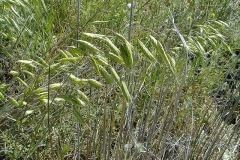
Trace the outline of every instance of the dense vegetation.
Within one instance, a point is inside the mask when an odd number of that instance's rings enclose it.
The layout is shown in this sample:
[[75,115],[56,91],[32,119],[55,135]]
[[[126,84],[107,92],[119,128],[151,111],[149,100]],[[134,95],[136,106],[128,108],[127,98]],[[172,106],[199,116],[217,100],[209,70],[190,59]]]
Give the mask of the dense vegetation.
[[240,159],[240,121],[240,105],[239,101],[240,65],[239,51],[240,31],[240,2],[236,0],[217,0],[213,1],[205,0],[130,0],[84,0],[80,1],[74,0],[0,0],[0,130],[0,159],[143,159]]

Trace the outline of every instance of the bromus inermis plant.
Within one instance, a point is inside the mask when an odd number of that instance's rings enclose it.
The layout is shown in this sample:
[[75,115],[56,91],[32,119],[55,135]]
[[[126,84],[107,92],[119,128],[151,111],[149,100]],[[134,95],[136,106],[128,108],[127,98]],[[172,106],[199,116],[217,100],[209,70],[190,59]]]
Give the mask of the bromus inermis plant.
[[155,0],[135,1],[116,1],[102,0],[82,1],[78,0],[64,1],[35,0],[21,1],[1,0],[0,5],[0,129],[0,159],[143,159],[239,159],[238,149],[239,145],[239,83],[238,79],[239,57],[239,16],[238,1],[217,0],[213,1],[159,1]]

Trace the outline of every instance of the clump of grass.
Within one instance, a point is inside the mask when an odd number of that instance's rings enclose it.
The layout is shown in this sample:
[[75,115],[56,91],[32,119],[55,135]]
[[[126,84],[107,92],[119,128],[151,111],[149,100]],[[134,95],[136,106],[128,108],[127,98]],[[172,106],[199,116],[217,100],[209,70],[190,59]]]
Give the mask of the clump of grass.
[[[4,29],[0,33],[0,42],[4,45],[0,48],[1,68],[0,98],[1,158],[12,159],[114,159],[205,159],[238,158],[239,137],[237,137],[240,120],[236,118],[235,124],[228,124],[229,115],[224,121],[220,107],[227,107],[229,103],[218,103],[215,95],[211,91],[219,86],[223,88],[226,77],[224,70],[232,65],[236,65],[238,58],[235,54],[229,56],[223,53],[231,53],[237,46],[237,40],[230,33],[234,33],[237,22],[233,2],[223,1],[210,2],[204,1],[185,2],[175,1],[153,1],[139,2],[132,0],[130,10],[125,1],[112,2],[108,1],[84,1],[76,7],[77,1],[4,1],[0,2],[1,13],[0,26]],[[236,101],[230,108],[228,115],[239,114],[239,110],[235,110],[239,104],[236,97]],[[233,94],[225,94],[222,99],[233,99]],[[230,68],[228,72],[232,73],[236,71]]]

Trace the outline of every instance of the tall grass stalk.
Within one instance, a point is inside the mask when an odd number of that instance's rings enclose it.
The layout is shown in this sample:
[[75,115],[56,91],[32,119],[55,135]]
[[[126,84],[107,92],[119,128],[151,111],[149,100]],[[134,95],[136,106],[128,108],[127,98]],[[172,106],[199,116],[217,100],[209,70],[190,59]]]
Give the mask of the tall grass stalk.
[[133,0],[131,0],[130,7],[129,21],[129,26],[128,39],[129,43],[131,39],[132,29],[132,27],[133,15],[134,17],[133,13],[133,9],[135,5],[134,6]]
[[239,83],[237,79],[239,55],[239,11],[237,7],[238,1],[219,0],[213,1],[181,1],[177,0],[169,1],[148,0],[144,1],[130,1],[131,7],[126,8],[126,1],[93,0],[89,1],[59,1],[41,0],[15,1],[1,0],[0,5],[0,75],[0,159],[134,159],[239,159],[239,132]]
[[[76,22],[76,26],[77,32],[76,37],[77,41],[79,39],[79,35],[80,19],[80,2],[82,1],[78,0],[77,3],[77,11]],[[77,159],[80,159],[80,140],[81,126],[79,122],[77,122]],[[76,77],[79,77],[78,72],[78,66],[76,69]],[[78,48],[78,43],[76,45]]]

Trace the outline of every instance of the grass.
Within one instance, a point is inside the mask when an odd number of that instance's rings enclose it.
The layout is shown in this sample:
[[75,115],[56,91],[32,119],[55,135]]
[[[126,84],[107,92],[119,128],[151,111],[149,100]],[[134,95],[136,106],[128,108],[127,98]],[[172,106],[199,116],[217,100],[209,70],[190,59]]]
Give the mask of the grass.
[[[67,1],[55,1],[43,0],[17,1],[1,0],[0,5],[0,40],[1,44],[0,51],[0,125],[1,129],[0,146],[0,159],[7,159],[239,159],[239,43],[239,18],[238,1],[176,1],[158,1],[154,0],[138,1],[108,1],[104,0],[80,1],[75,0]],[[132,4],[131,8],[127,7],[128,2]]]

